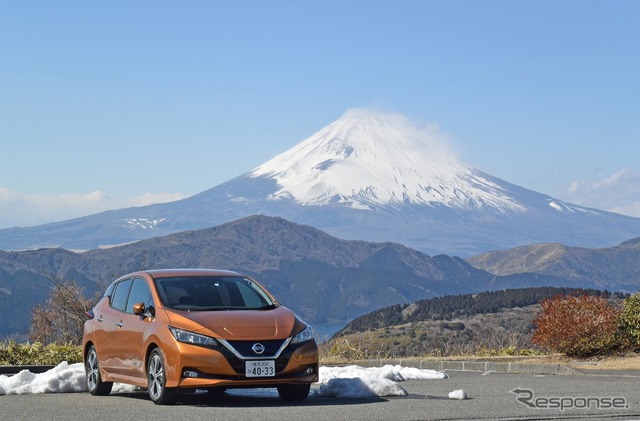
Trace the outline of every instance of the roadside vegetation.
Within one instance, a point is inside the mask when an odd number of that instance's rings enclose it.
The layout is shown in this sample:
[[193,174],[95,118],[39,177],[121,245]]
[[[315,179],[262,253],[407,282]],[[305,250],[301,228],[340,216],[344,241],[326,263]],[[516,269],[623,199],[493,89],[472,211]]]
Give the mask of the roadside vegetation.
[[56,365],[63,361],[74,363],[82,361],[82,354],[81,345],[84,322],[86,318],[85,312],[93,307],[98,297],[87,297],[83,288],[73,281],[64,281],[52,275],[46,275],[51,284],[47,300],[32,309],[31,318],[30,342],[22,343],[11,340],[0,341],[0,365]]
[[6,341],[0,344],[0,365],[56,365],[63,361],[70,363],[82,362],[82,352],[80,346],[72,344],[51,344],[46,346],[39,342],[31,343],[17,343],[13,341]]

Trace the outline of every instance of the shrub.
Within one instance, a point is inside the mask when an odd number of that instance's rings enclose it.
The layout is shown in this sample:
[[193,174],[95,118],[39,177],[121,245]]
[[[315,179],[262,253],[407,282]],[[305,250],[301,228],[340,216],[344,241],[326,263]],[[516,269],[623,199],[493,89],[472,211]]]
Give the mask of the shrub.
[[621,344],[625,349],[636,351],[640,351],[640,293],[637,293],[627,298],[624,302],[622,310],[619,317],[618,326],[618,331]]
[[350,341],[345,338],[341,338],[330,341],[322,347],[322,354],[323,359],[330,361],[352,361],[365,359],[369,357],[362,347],[362,343],[358,340],[354,341]]
[[613,306],[603,297],[584,295],[586,294],[568,295],[560,294],[541,302],[542,311],[534,321],[535,331],[533,338],[533,343],[570,357],[586,357],[610,353],[617,346],[617,326],[620,309]]
[[13,341],[6,341],[0,344],[0,365],[56,365],[63,361],[70,363],[82,362],[82,347],[71,344],[56,344],[46,346],[39,342],[33,343],[17,343]]

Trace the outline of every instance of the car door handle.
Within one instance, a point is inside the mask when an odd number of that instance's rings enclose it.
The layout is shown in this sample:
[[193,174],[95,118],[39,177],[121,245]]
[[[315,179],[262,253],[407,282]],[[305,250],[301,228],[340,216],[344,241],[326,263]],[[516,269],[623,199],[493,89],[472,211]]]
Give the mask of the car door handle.
[[119,322],[117,322],[116,325],[119,329],[120,328],[125,324],[121,321]]

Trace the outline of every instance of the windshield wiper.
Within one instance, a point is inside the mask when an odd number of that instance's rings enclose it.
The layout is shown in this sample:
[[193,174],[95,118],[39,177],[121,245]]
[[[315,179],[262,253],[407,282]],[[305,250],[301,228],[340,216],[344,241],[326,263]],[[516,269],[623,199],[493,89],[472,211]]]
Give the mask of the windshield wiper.
[[269,304],[261,307],[258,307],[257,310],[268,310],[277,308],[277,305],[275,304]]

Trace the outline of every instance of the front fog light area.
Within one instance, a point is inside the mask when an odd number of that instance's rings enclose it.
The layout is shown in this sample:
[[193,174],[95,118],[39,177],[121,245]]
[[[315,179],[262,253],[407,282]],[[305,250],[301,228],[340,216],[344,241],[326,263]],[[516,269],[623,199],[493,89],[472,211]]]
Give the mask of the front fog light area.
[[183,373],[182,377],[187,378],[195,378],[199,377],[199,376],[198,372],[191,370],[184,370]]

